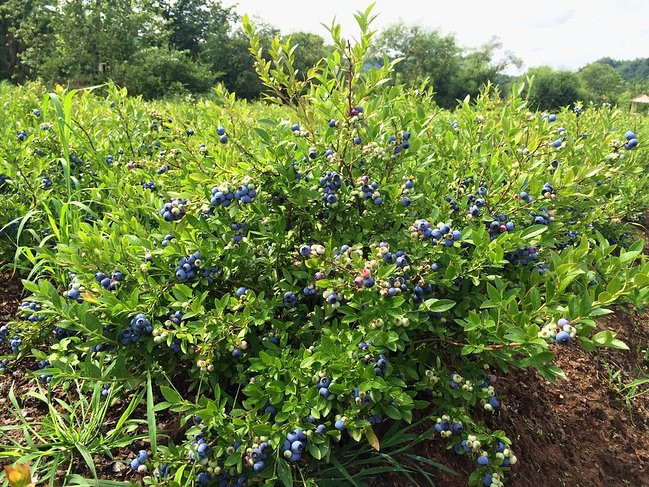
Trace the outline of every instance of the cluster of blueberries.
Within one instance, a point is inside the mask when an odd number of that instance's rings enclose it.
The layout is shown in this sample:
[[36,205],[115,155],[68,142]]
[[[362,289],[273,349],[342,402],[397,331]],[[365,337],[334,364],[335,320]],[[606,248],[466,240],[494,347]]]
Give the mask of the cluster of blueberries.
[[519,249],[516,251],[505,254],[505,258],[510,264],[515,265],[521,265],[525,266],[529,264],[538,260],[539,256],[537,247],[532,245],[521,249]]
[[297,462],[301,459],[303,450],[306,446],[307,438],[303,430],[298,428],[292,432],[288,433],[281,449],[284,458],[291,462]]
[[110,385],[111,384],[103,384],[102,388],[101,393],[102,398],[106,399],[110,393],[111,388]]
[[18,335],[14,335],[8,342],[10,346],[13,353],[18,353],[22,344],[22,340],[21,339]]
[[160,212],[161,215],[165,221],[178,221],[182,219],[186,213],[187,200],[174,198],[169,202],[164,205]]
[[106,159],[106,161],[108,165],[112,165],[114,162],[114,156],[112,155],[108,155]]
[[337,293],[336,293],[332,291],[328,290],[323,293],[323,296],[328,304],[334,306],[332,307],[337,308],[340,304],[340,298]]
[[426,240],[431,238],[434,243],[443,245],[449,247],[453,246],[454,242],[459,241],[462,237],[462,233],[458,230],[452,230],[450,226],[444,223],[438,223],[436,227],[432,227],[431,223],[427,220],[423,219],[417,219],[411,228],[422,238]]
[[19,310],[26,314],[25,319],[30,322],[41,321],[45,318],[41,315],[36,314],[42,309],[40,304],[32,302],[26,301],[19,304]]
[[81,291],[83,291],[83,287],[75,278],[69,285],[68,290],[63,292],[63,297],[66,297],[71,300],[76,301],[80,303],[83,302],[83,298],[81,296]]
[[334,382],[330,379],[326,377],[321,377],[315,386],[318,390],[319,395],[326,399],[331,395],[329,388]]
[[[131,461],[131,468],[136,471],[141,472],[146,471],[146,467],[144,465],[148,460],[148,454],[146,450],[140,450],[136,458]],[[143,467],[145,468],[140,468]]]
[[529,203],[533,200],[529,193],[525,191],[521,191],[518,196],[519,199],[524,202]]
[[[403,268],[409,265],[408,256],[403,250],[399,250],[391,254],[388,250],[382,256],[385,262],[389,263],[393,263],[399,268]],[[385,244],[383,242],[379,245],[383,248],[387,248]]]
[[445,199],[446,203],[447,201],[451,207],[452,211],[455,212],[459,211],[460,207],[456,200],[450,196],[446,196]]
[[396,143],[393,149],[393,154],[398,154],[402,152],[402,150],[410,148],[410,144],[409,140],[411,136],[410,132],[404,131],[402,135],[403,140],[399,143],[394,135],[388,138],[388,143]]
[[177,266],[175,270],[175,274],[179,281],[184,282],[188,281],[196,277],[198,271],[202,263],[201,259],[201,255],[199,251],[196,251],[195,253],[187,256],[180,259]]
[[154,191],[157,189],[155,183],[152,181],[147,181],[140,184],[145,189],[152,191]]
[[630,150],[634,148],[638,145],[638,142],[636,134],[632,131],[628,131],[625,133],[625,137],[627,141],[624,146],[626,150]]
[[190,460],[199,462],[207,458],[209,454],[210,449],[208,443],[202,437],[199,433],[191,443],[191,450],[189,454]]
[[[486,487],[504,487],[505,484],[503,483],[502,478],[500,474],[496,472],[492,473],[486,473],[483,478],[483,485]],[[576,106],[575,110],[578,108]]]
[[552,220],[553,216],[547,209],[543,208],[537,212],[530,212],[531,222],[532,224],[543,225],[548,225],[551,220]]
[[440,434],[443,438],[450,437],[454,433],[459,433],[463,431],[463,425],[461,421],[451,422],[449,415],[442,415],[436,419],[436,423],[434,427],[435,432]]
[[250,458],[253,463],[253,470],[256,472],[261,472],[265,468],[268,455],[269,446],[268,442],[262,442],[255,448],[253,448],[250,454]]
[[539,333],[539,337],[549,341],[556,341],[556,343],[563,345],[569,344],[576,335],[576,329],[567,318],[561,318],[555,323],[550,323],[544,326]]
[[161,245],[164,247],[168,246],[170,242],[171,242],[174,240],[174,236],[170,234],[166,234],[163,238]]
[[134,317],[133,317],[128,328],[122,329],[119,333],[119,341],[124,345],[130,345],[138,342],[142,335],[151,335],[153,328],[151,323],[144,314],[138,314]]
[[389,363],[388,360],[384,354],[380,354],[379,357],[374,364],[374,371],[377,376],[383,376],[388,367]]
[[[380,205],[383,203],[383,199],[378,192],[379,184],[375,181],[368,185],[369,180],[362,185],[361,189],[364,199],[369,200],[371,199],[374,205]],[[367,176],[363,177],[367,180]]]
[[554,189],[550,183],[546,182],[543,187],[541,191],[542,196],[548,198],[552,198],[556,193]]
[[[95,276],[95,281],[100,284],[103,289],[111,291],[115,290],[117,286],[125,277],[123,273],[116,269],[109,275],[107,275],[102,272],[98,272]],[[69,298],[69,291],[68,296]]]
[[247,230],[247,224],[245,223],[231,223],[230,228],[235,232],[233,236],[233,242],[238,243],[243,239],[244,235],[244,234]]
[[0,372],[4,372],[8,367],[10,361],[8,360],[10,359],[4,359],[0,360]]
[[28,137],[28,133],[25,131],[20,131],[17,133],[17,137],[20,142],[24,142]]
[[485,200],[482,198],[476,198],[471,194],[467,196],[468,198],[468,206],[469,204],[468,214],[472,217],[481,217],[481,209],[485,204]]
[[41,186],[43,189],[47,189],[51,188],[52,184],[52,183],[48,176],[44,176],[42,180],[42,182]]
[[216,266],[209,266],[211,267],[207,267],[202,270],[202,276],[207,280],[208,284],[212,284],[216,278],[217,275],[220,269]]
[[328,205],[334,205],[338,200],[337,190],[341,188],[342,182],[341,177],[337,172],[327,171],[324,176],[319,179],[319,185],[321,186],[323,201]]
[[353,389],[352,394],[352,398],[358,406],[359,405],[367,405],[371,403],[372,401],[370,395],[369,395],[363,391],[359,390],[361,389],[357,387]]
[[515,226],[514,222],[510,221],[506,221],[506,216],[500,213],[488,226],[488,231],[492,240],[502,233],[510,232],[514,230]]
[[58,339],[56,340],[61,340],[68,337],[77,336],[79,333],[75,331],[69,330],[59,326],[56,326],[54,329],[52,334],[53,338]]
[[[38,363],[38,369],[41,370],[47,368],[51,366],[50,362],[47,360],[40,360]],[[40,374],[39,378],[42,382],[47,383],[51,382],[52,378],[53,377],[44,374]]]
[[286,293],[285,291],[283,298],[283,302],[284,306],[291,308],[297,306],[298,302],[298,298],[293,292],[289,291],[287,291]]
[[404,177],[405,181],[402,186],[402,194],[401,199],[403,206],[408,207],[411,203],[411,201],[407,194],[413,191],[415,184],[413,180],[408,178]]
[[392,297],[396,296],[408,290],[407,284],[408,276],[390,276],[383,287],[388,287],[386,292],[387,296]]
[[217,129],[217,134],[220,136],[219,141],[220,143],[225,144],[228,142],[228,137],[226,133],[226,129],[224,127],[220,126]]
[[[218,481],[213,485],[217,485],[220,487],[241,487],[246,485],[247,479],[246,473],[237,476],[236,471],[232,470],[230,471],[221,471],[215,480]],[[204,486],[208,485],[211,482],[212,478],[208,473],[202,472],[197,475],[197,481],[199,485]]]
[[253,202],[257,194],[254,184],[247,183],[249,184],[242,184],[238,189],[234,190],[227,185],[216,186],[211,189],[212,196],[210,202],[213,206],[217,206],[227,207],[231,205],[233,201],[237,201],[243,204],[249,204]]
[[316,288],[313,284],[309,284],[308,286],[304,286],[304,289],[302,289],[302,294],[303,292],[306,297],[311,297],[316,295],[317,293],[318,295],[318,291]]
[[428,282],[423,282],[423,283],[415,285],[413,289],[413,301],[416,303],[421,303],[424,299],[428,295],[432,294],[432,285]]
[[157,170],[157,174],[163,174],[167,172],[168,168],[166,165],[163,165]]
[[185,314],[181,311],[180,310],[173,312],[173,311],[169,313],[167,320],[170,324],[172,323],[176,325],[180,325],[184,315]]
[[93,353],[97,353],[110,350],[114,347],[112,345],[105,343],[100,344],[91,346],[91,352]]
[[10,325],[7,324],[0,326],[0,345],[4,344],[7,341],[10,330],[9,326]]

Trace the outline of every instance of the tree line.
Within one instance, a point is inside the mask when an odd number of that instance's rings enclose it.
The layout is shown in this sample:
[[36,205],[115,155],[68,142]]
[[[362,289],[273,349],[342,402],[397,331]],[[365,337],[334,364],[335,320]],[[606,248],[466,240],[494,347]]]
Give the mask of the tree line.
[[[207,93],[217,81],[241,98],[257,99],[263,90],[254,69],[253,61],[247,50],[248,40],[240,25],[240,17],[236,10],[214,0],[2,0],[0,9],[0,79],[17,83],[38,80],[46,84],[63,83],[73,86],[88,86],[111,80],[128,89],[129,93],[151,98],[187,93]],[[367,66],[379,65],[386,59],[403,58],[396,66],[395,80],[411,86],[432,85],[438,104],[450,108],[467,95],[475,96],[489,82],[506,91],[516,79],[534,75],[534,81],[527,88],[530,100],[538,109],[552,109],[579,101],[601,103],[626,103],[631,96],[649,89],[649,60],[622,61],[606,58],[586,66],[576,72],[555,70],[548,67],[532,68],[519,78],[505,75],[506,68],[511,65],[520,66],[521,61],[509,53],[495,39],[477,48],[462,47],[455,36],[414,25],[399,23],[386,28],[377,34],[373,50],[374,59]],[[295,52],[295,67],[302,73],[332,49],[320,35],[307,32],[294,32],[290,37],[298,46]],[[262,44],[283,35],[276,27],[258,22]]]

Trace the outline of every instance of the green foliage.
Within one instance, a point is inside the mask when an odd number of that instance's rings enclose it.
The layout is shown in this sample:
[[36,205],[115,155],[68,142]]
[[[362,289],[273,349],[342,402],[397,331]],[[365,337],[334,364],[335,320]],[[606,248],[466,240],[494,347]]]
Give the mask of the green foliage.
[[501,60],[494,60],[495,51],[502,46],[494,40],[480,48],[471,50],[460,47],[454,35],[444,35],[434,30],[427,30],[417,25],[408,25],[400,23],[388,27],[380,33],[373,47],[376,56],[380,58],[386,56],[392,59],[402,59],[395,67],[396,80],[415,87],[427,79],[435,90],[435,100],[443,107],[450,108],[456,106],[458,99],[463,99],[466,95],[477,96],[485,84],[496,80],[501,72],[511,63],[517,64],[519,61],[510,56]]
[[591,101],[598,103],[610,102],[616,102],[623,89],[623,78],[614,68],[606,64],[598,63],[592,63],[582,68],[579,72],[579,78],[585,91],[585,99]]
[[183,52],[170,50],[165,48],[151,47],[151,48],[139,50],[130,60],[128,64],[121,65],[113,71],[112,76],[114,80],[125,86],[132,95],[143,95],[145,99],[159,98],[176,94],[208,92],[214,82],[214,75],[206,66],[194,61]]
[[[85,390],[79,382],[73,382],[66,392],[66,398],[53,397],[47,391],[30,392],[29,396],[41,403],[46,410],[42,419],[27,418],[21,407],[20,401],[25,401],[26,397],[17,398],[12,387],[8,399],[17,424],[0,426],[0,454],[2,458],[21,463],[31,461],[34,468],[40,473],[38,481],[54,483],[59,471],[65,471],[67,475],[74,471],[76,461],[82,464],[97,478],[93,455],[105,455],[112,458],[112,452],[142,438],[135,432],[142,421],[131,418],[143,394],[136,394],[130,401],[125,403],[125,408],[111,427],[107,424],[109,408],[116,406],[116,395],[120,388],[114,388],[106,397],[102,398],[102,383],[94,383],[90,391]],[[24,443],[16,439],[16,433],[25,439]]]
[[544,110],[555,110],[565,106],[570,106],[582,99],[580,95],[579,86],[579,79],[575,73],[568,71],[555,71],[548,67],[540,67],[528,70],[526,74],[527,85],[526,95],[531,107]]
[[616,69],[625,81],[647,81],[649,78],[649,58],[641,58],[633,60],[616,60],[608,57],[598,60],[597,63],[609,65]]
[[[553,363],[559,319],[568,319],[569,346],[624,348],[624,343],[596,322],[619,304],[646,305],[649,299],[649,265],[631,226],[649,207],[645,141],[649,139],[648,123],[611,107],[556,111],[557,122],[532,111],[521,84],[505,97],[487,89],[451,113],[439,108],[432,93],[394,83],[395,58],[373,69],[371,10],[356,15],[361,34],[356,43],[342,37],[339,24],[330,25],[332,48],[327,56],[302,73],[296,48],[288,38],[260,36],[246,17],[242,24],[268,103],[241,101],[219,84],[211,97],[173,102],[144,102],[109,84],[102,89],[45,93],[39,88],[0,87],[8,123],[0,127],[0,173],[5,175],[0,204],[4,245],[14,253],[13,266],[28,275],[23,284],[38,311],[23,306],[9,330],[22,340],[16,355],[50,361],[44,372],[52,395],[74,381],[83,381],[87,390],[115,384],[115,407],[143,397],[137,434],[148,439],[154,456],[147,467],[169,467],[169,476],[147,478],[150,484],[191,485],[201,473],[217,478],[246,476],[252,484],[314,485],[319,477],[359,485],[370,475],[393,469],[417,479],[433,480],[436,464],[408,449],[431,434],[472,463],[487,455],[490,466],[477,466],[469,481],[479,486],[487,472],[505,476],[516,459],[505,432],[488,427],[497,423],[498,396],[498,384],[512,367],[533,368],[551,381],[564,376]],[[306,432],[302,457],[286,459],[284,444],[297,428]],[[179,430],[169,438],[156,420],[164,413],[179,419]],[[268,443],[268,453],[257,472],[252,470],[260,443]],[[184,217],[178,205],[165,217],[164,205],[173,199],[186,200]],[[13,445],[12,455],[23,456],[39,450],[38,446]],[[5,342],[1,349],[11,374],[16,356]],[[198,434],[209,444],[205,459],[196,459]],[[626,130],[635,131],[639,147],[624,149]],[[59,450],[74,457],[69,427]],[[224,206],[218,193],[239,195]],[[79,477],[63,474],[62,483],[81,482]],[[108,443],[92,451],[115,450]]]

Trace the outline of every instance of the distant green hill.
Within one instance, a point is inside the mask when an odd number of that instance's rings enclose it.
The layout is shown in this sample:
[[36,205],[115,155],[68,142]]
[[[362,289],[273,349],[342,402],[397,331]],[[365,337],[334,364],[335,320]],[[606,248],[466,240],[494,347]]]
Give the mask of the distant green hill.
[[598,63],[607,64],[615,68],[626,81],[641,81],[649,79],[649,58],[640,58],[633,60],[628,60],[620,61],[607,57],[597,60]]

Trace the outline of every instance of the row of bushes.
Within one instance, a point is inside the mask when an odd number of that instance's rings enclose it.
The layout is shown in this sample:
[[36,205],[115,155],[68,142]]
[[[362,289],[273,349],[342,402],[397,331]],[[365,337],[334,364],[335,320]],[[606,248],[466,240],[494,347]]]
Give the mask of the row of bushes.
[[[495,381],[513,367],[533,367],[551,381],[563,377],[552,361],[555,346],[626,347],[595,321],[619,304],[645,305],[649,291],[649,266],[627,222],[640,218],[648,207],[646,159],[642,141],[649,136],[646,123],[611,109],[580,108],[549,114],[530,112],[518,86],[506,99],[487,92],[451,113],[437,108],[430,94],[387,85],[392,66],[362,70],[371,41],[368,13],[358,16],[362,36],[353,46],[332,29],[335,51],[304,79],[296,78],[290,44],[275,40],[265,62],[253,27],[246,24],[260,77],[277,104],[247,104],[224,92],[195,103],[145,103],[113,87],[102,97],[87,91],[43,95],[38,88],[5,88],[0,95],[7,110],[0,151],[4,246],[14,248],[13,264],[27,275],[23,285],[31,295],[8,328],[0,329],[0,341],[9,374],[17,354],[41,360],[38,372],[52,392],[78,379],[116,408],[127,408],[130,398],[147,396],[149,452],[140,452],[130,466],[141,474],[155,467],[147,483],[242,485],[347,482],[358,486],[367,475],[383,472],[365,456],[345,464],[356,441],[389,452],[397,434],[393,425],[422,419],[428,427],[419,439],[434,438],[476,464],[470,484],[499,486],[517,458],[505,431],[491,430],[479,417],[497,413],[503,401]],[[184,440],[181,444],[155,427],[155,415],[167,409],[180,416]],[[46,454],[39,471],[43,481],[57,473]],[[2,447],[25,459],[33,446]]]

